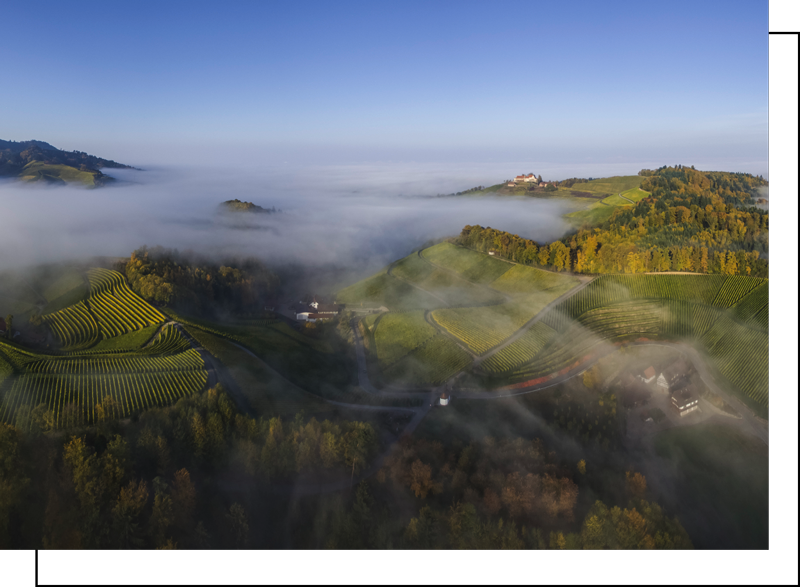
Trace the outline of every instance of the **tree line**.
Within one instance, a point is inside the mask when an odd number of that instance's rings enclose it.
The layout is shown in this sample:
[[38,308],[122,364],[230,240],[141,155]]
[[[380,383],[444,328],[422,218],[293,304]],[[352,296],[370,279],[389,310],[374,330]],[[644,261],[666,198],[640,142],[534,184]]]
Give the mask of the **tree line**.
[[609,219],[597,225],[584,226],[574,234],[546,245],[490,227],[466,225],[457,239],[458,244],[482,251],[494,250],[498,255],[519,263],[578,273],[631,273],[675,271],[768,277],[768,262],[759,255],[768,251],[768,212],[752,206],[753,190],[767,182],[754,176],[719,172],[702,172],[687,168],[662,168],[644,179],[642,188],[652,193],[635,205],[616,208]]
[[[346,514],[336,520],[325,546],[329,548],[498,549],[691,549],[693,544],[679,521],[666,515],[658,504],[647,500],[647,482],[642,474],[628,471],[624,480],[627,503],[621,506],[595,501],[580,521],[575,515],[579,487],[572,479],[586,474],[586,462],[581,460],[571,471],[539,440],[487,438],[461,446],[420,439],[406,439],[399,443],[375,479],[360,482]],[[409,518],[396,514],[399,495],[416,505],[416,513]]]
[[[0,548],[222,548],[258,546],[251,538],[250,520],[253,513],[218,486],[230,478],[258,493],[269,492],[271,485],[324,478],[349,478],[363,470],[378,449],[377,434],[369,423],[354,421],[331,422],[305,418],[300,414],[289,422],[277,417],[255,419],[237,412],[220,385],[180,401],[173,406],[150,409],[122,423],[109,417],[97,425],[59,432],[48,429],[47,418],[19,417],[15,425],[0,424]],[[113,399],[107,397],[98,408],[100,415],[113,413]]]
[[279,278],[259,261],[253,259],[219,265],[188,253],[182,254],[177,251],[160,247],[144,247],[132,252],[129,260],[120,263],[116,269],[125,275],[133,290],[147,300],[156,304],[169,305],[191,312],[224,310],[241,312],[258,309],[263,299],[274,294],[279,285]]

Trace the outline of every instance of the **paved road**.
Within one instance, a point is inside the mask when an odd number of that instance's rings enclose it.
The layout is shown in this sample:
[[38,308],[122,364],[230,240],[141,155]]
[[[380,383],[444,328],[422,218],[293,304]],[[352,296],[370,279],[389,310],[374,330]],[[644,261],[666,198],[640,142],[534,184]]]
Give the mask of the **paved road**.
[[618,196],[625,200],[626,200],[633,204],[635,204],[637,203],[633,201],[626,197],[621,195],[621,193],[618,193]]
[[431,311],[425,310],[424,317],[427,323],[434,327],[439,333],[449,338],[472,358],[473,362],[478,361],[479,356],[476,354],[465,345],[462,340],[452,334],[437,323],[431,316]]

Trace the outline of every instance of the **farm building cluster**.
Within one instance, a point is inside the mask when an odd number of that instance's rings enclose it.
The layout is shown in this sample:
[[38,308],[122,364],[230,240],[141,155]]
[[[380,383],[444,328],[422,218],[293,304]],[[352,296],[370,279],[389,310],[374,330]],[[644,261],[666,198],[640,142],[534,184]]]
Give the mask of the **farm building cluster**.
[[681,357],[656,376],[656,372],[653,366],[648,367],[639,378],[642,382],[649,384],[656,380],[656,389],[660,394],[669,395],[673,409],[682,417],[694,411],[699,409],[699,397],[694,385],[690,380],[690,376],[693,371],[692,366]]
[[315,295],[311,301],[300,301],[292,307],[295,317],[297,321],[309,322],[313,323],[322,320],[334,318],[341,312],[343,306],[336,304],[328,303],[318,300]]
[[531,173],[526,175],[525,174],[516,176],[513,180],[508,180],[507,184],[509,187],[513,187],[519,184],[526,183],[532,183],[541,187],[546,187],[547,183],[543,182],[541,176],[537,176]]

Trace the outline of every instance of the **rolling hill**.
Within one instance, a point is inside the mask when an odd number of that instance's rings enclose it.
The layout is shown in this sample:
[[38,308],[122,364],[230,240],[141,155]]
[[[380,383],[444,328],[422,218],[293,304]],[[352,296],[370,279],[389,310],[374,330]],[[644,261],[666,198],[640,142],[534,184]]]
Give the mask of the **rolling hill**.
[[17,142],[0,139],[0,177],[14,178],[27,182],[41,182],[57,185],[76,184],[88,187],[98,187],[108,183],[114,179],[100,172],[101,168],[134,169],[133,167],[97,157],[80,151],[64,151],[42,141],[34,140]]

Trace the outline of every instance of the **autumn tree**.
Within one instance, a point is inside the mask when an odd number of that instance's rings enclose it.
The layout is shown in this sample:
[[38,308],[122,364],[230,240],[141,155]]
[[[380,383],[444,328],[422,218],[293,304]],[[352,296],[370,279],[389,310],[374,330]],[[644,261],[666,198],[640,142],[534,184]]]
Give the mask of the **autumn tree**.
[[626,485],[628,493],[633,497],[640,498],[645,495],[647,488],[646,478],[640,473],[636,472],[627,471],[625,475],[626,477]]

